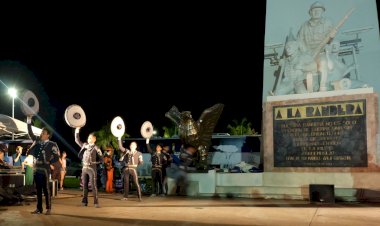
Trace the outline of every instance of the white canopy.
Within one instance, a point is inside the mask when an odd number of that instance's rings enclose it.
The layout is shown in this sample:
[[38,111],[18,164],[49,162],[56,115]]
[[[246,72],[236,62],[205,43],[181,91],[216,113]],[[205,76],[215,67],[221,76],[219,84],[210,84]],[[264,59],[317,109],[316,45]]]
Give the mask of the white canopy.
[[[27,123],[24,122],[6,115],[0,114],[0,138],[8,137],[12,137],[12,133],[13,133],[15,138],[28,137]],[[39,128],[32,126],[32,130],[34,134],[34,135],[39,136],[42,130]]]

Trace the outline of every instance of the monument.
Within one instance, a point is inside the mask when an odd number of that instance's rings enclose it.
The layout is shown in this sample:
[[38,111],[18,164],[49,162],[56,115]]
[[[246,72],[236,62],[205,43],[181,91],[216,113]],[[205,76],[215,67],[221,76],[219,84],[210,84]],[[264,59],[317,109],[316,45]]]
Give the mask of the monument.
[[365,1],[356,0],[346,1],[329,1],[267,0],[264,69],[264,84],[263,95],[264,101],[263,126],[264,174],[265,186],[277,186],[278,195],[290,193],[295,197],[307,199],[309,195],[307,189],[314,184],[334,186],[336,198],[347,199],[380,199],[380,181],[376,176],[380,171],[380,157],[377,143],[379,102],[376,90],[380,88],[377,65],[380,58],[379,28],[375,0]]
[[182,153],[187,155],[180,155],[183,156],[188,156],[185,158],[181,158],[181,160],[188,159],[182,162],[189,162],[185,165],[190,165],[194,161],[196,168],[203,170],[208,169],[207,160],[208,152],[211,142],[212,134],[224,108],[224,104],[218,103],[204,110],[198,120],[194,120],[192,116],[190,111],[184,111],[180,112],[176,106],[172,106],[172,108],[164,115],[175,123],[178,128],[180,138],[184,149]]

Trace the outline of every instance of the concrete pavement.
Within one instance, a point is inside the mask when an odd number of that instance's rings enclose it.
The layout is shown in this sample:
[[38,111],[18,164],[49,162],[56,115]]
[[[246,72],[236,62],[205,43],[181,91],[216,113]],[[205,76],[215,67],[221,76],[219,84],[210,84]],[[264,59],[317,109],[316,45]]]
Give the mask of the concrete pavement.
[[171,196],[163,197],[153,197],[143,196],[143,202],[138,202],[137,196],[131,195],[128,201],[121,201],[122,194],[118,193],[110,194],[100,192],[100,208],[93,208],[93,197],[89,197],[89,207],[81,207],[81,190],[63,190],[53,200],[52,215],[33,215],[29,213],[37,207],[35,201],[25,201],[21,206],[0,206],[0,226],[14,226],[18,225],[33,226],[45,225],[54,226],[61,226],[88,225],[92,226],[141,225],[177,225],[295,225],[300,226],[335,225],[376,225],[380,225],[380,203],[339,203],[331,204],[323,203],[311,204],[307,201],[291,200],[224,198],[200,198]]

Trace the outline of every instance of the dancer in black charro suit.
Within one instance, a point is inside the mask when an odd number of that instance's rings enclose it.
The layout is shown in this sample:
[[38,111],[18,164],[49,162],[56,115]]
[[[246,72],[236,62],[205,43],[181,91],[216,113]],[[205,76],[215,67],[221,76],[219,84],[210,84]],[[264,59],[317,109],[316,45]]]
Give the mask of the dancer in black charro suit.
[[[95,145],[96,137],[94,133],[90,133],[87,140],[87,144],[80,141],[79,133],[80,129],[78,126],[75,131],[75,141],[81,148],[80,153],[79,151],[78,156],[82,161],[82,167],[83,189],[83,194],[82,205],[87,207],[88,203],[88,185],[89,181],[90,181],[94,198],[94,207],[99,208],[99,204],[97,186],[96,182],[97,170],[97,165],[103,161],[103,156],[101,151],[99,147]],[[97,156],[100,157],[97,162]]]
[[33,118],[30,116],[27,117],[27,123],[28,133],[30,137],[34,142],[30,149],[29,153],[34,157],[34,180],[36,185],[37,195],[37,209],[30,213],[35,214],[39,214],[43,212],[42,203],[42,193],[44,193],[46,204],[46,215],[51,215],[51,193],[49,184],[50,170],[50,164],[55,162],[59,160],[59,156],[58,151],[59,150],[58,145],[54,142],[49,140],[52,134],[47,128],[42,128],[42,131],[39,137],[35,136],[32,130],[31,119]]
[[118,140],[119,148],[123,153],[122,157],[118,160],[125,163],[125,167],[123,168],[124,182],[124,196],[122,200],[126,200],[128,199],[129,187],[129,178],[130,174],[133,178],[133,181],[136,186],[136,187],[138,194],[139,201],[142,201],[141,193],[141,189],[138,180],[138,174],[136,169],[138,165],[143,164],[143,162],[142,153],[137,150],[137,143],[135,142],[131,142],[130,145],[130,150],[123,147],[121,139],[121,137],[118,137]]

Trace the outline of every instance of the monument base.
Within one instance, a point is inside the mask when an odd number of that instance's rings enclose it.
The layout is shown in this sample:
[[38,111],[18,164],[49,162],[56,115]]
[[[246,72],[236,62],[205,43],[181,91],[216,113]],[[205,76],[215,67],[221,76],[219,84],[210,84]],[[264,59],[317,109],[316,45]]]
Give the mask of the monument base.
[[338,173],[314,173],[280,172],[246,173],[219,173],[211,170],[207,173],[188,173],[188,179],[189,183],[185,193],[180,193],[184,190],[177,190],[174,178],[168,178],[168,195],[184,195],[198,197],[233,197],[263,199],[279,199],[306,200],[310,201],[317,197],[316,194],[312,195],[312,191],[318,191],[314,189],[310,190],[310,185],[329,185],[328,192],[319,191],[319,200],[316,199],[312,202],[332,202],[332,197],[338,202],[342,201],[347,202],[359,201],[374,202],[380,202],[380,178],[379,174],[370,172],[366,173],[336,172]]
[[294,99],[289,99],[285,96],[272,97],[272,100],[265,103],[263,125],[263,140],[264,172],[380,172],[380,167],[377,156],[378,98],[377,93],[369,93],[372,89],[357,89],[351,90],[312,93],[314,98],[300,98],[307,96],[303,94],[289,95],[298,97]]
[[319,203],[317,202],[326,203],[335,203],[334,186],[334,185],[314,184],[310,184],[309,187],[309,199],[311,203]]

